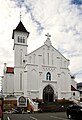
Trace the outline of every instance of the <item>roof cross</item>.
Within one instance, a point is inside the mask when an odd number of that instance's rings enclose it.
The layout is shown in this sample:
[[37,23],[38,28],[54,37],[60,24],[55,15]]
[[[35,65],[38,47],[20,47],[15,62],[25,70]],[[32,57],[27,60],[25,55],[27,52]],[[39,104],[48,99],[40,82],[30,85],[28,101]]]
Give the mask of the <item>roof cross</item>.
[[47,34],[44,35],[47,36],[47,40],[50,40],[51,34],[50,36],[48,32]]

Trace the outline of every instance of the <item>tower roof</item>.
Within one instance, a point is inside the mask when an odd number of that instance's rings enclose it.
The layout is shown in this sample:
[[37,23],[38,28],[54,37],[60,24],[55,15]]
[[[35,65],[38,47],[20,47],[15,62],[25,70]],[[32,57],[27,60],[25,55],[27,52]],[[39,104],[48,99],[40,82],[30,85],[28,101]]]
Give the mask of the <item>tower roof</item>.
[[17,27],[15,27],[17,28],[13,30],[12,40],[13,38],[14,40],[14,32],[17,31],[24,32],[29,34],[29,33],[26,29],[21,21],[20,21]]

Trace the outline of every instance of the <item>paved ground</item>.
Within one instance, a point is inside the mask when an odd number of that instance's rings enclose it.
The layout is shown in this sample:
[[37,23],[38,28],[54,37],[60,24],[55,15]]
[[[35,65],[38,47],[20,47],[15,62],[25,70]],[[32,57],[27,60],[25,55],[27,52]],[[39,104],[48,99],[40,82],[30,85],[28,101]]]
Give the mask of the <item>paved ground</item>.
[[3,120],[68,120],[65,112],[60,112],[54,113],[56,112],[52,113],[40,113],[26,114],[4,114]]

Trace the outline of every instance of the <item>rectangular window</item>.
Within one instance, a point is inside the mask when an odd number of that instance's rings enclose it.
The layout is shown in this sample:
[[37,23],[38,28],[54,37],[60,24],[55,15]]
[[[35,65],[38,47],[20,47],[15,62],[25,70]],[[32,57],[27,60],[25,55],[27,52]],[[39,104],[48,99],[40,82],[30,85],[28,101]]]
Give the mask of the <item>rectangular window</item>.
[[25,38],[23,36],[23,43],[25,43]]
[[20,37],[20,43],[22,43],[22,37]]
[[19,39],[19,35],[18,38],[18,42],[20,42]]
[[25,43],[25,37],[22,37],[18,36],[18,38],[17,38],[19,43]]

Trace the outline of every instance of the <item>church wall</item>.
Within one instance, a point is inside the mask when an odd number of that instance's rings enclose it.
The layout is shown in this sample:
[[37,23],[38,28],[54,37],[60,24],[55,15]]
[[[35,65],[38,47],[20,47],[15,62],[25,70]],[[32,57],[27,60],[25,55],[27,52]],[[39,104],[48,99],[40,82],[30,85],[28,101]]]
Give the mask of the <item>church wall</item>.
[[[53,49],[53,47],[49,48],[46,47],[48,46],[42,46],[41,48],[33,52],[27,56],[27,60],[29,64],[39,64],[39,57],[37,56],[41,56],[42,58],[41,57],[42,61],[42,63],[41,61],[42,65],[49,66],[47,65],[54,67],[60,66],[59,65],[59,63],[57,63],[57,57],[59,57],[59,55],[56,50]],[[48,62],[48,52],[49,54],[49,65]],[[35,56],[35,63],[33,62],[34,60],[34,54]],[[48,49],[50,50],[47,50]]]
[[71,98],[71,92],[65,91],[67,92],[61,92],[61,99],[67,99],[67,100]]
[[7,87],[7,92],[13,94],[14,90],[14,75],[12,74],[7,74],[7,84],[8,82]]
[[31,70],[30,83],[29,82],[30,90],[37,90],[38,88],[38,75],[36,70],[34,69],[32,70]]
[[6,79],[7,75],[5,74],[3,79],[2,80],[3,93],[4,94],[6,94],[7,90],[7,86],[6,88],[7,84],[7,80]]
[[5,75],[2,79],[2,88],[4,92],[6,87],[5,77]]
[[70,75],[68,69],[60,69],[60,73],[58,77],[58,90],[60,95],[59,98],[61,98],[64,99],[62,98],[69,99],[71,96],[71,80]]
[[15,46],[15,51],[14,52],[15,56],[14,60],[15,64],[14,64],[16,68],[17,66],[22,67],[24,65],[23,60],[25,60],[25,55],[27,52],[27,47],[25,50],[24,46],[21,46],[21,49],[20,46],[16,45],[18,46]]
[[[18,68],[15,68],[14,73],[14,92],[15,94],[18,93],[21,95],[23,92],[24,88],[23,83],[24,85],[23,80],[23,76],[24,78],[23,73],[23,67],[22,69]],[[20,85],[20,74],[22,73],[21,84],[21,88]]]
[[26,61],[27,49],[27,33],[18,31],[14,31],[14,94],[16,95],[20,95],[24,94],[24,66]]
[[[38,76],[38,71],[37,73],[38,70],[37,65],[27,65],[27,69],[28,67],[27,72],[27,96],[28,96],[32,99],[34,99],[39,98],[38,87],[39,87],[38,84],[38,79],[39,81]],[[34,97],[33,98],[33,96],[34,96]]]
[[[63,87],[62,90],[64,90],[64,91],[71,91],[71,85],[70,85],[71,84],[71,78],[70,78],[70,75],[68,69],[62,70],[62,72],[61,72],[62,83],[64,83],[65,86],[65,88],[62,86]],[[64,72],[64,71],[66,71]],[[63,76],[63,77],[62,76]],[[64,77],[64,78],[63,78]]]
[[17,91],[19,91],[19,84],[20,86],[19,79],[19,72],[18,68],[15,68],[14,73],[14,92]]
[[5,73],[3,81],[3,87],[4,85],[3,90],[3,94],[5,95],[9,94],[13,94],[14,86],[14,75],[13,74],[9,74]]
[[[66,92],[62,94],[61,92],[61,95],[59,95],[63,98],[65,96],[69,97],[70,96],[70,80],[68,67],[69,63],[69,61],[65,58],[56,50],[51,46],[49,47],[45,45],[43,46],[37,50],[36,50],[27,56],[28,64],[29,62],[29,67],[27,67],[28,71],[29,80],[32,79],[30,78],[31,74],[30,76],[31,71],[28,70],[30,70],[34,68],[37,72],[38,79],[37,82],[38,80],[38,85],[37,89],[39,92],[39,98],[42,99],[43,89],[47,84],[53,84],[51,85],[55,87],[56,94],[60,93],[57,91],[64,92]],[[50,72],[51,76],[51,81],[47,81],[46,78],[47,71],[48,72]],[[60,78],[58,78],[58,74],[60,74]],[[69,91],[69,93],[66,94],[67,91]],[[34,61],[34,57],[35,55],[35,59]],[[28,83],[29,85],[30,81]],[[29,89],[31,89],[30,86]],[[31,61],[30,59],[31,57]],[[61,90],[58,90],[59,89]]]

